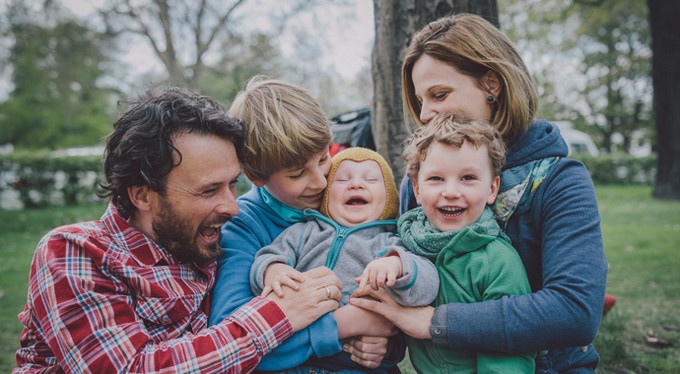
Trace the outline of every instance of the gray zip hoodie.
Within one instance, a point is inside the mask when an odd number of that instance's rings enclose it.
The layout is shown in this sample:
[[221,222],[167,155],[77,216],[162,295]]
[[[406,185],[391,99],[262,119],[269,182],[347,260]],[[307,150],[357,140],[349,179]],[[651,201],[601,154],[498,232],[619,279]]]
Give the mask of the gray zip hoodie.
[[439,278],[433,263],[423,257],[415,255],[406,249],[397,235],[393,232],[396,228],[396,220],[379,220],[348,228],[337,223],[315,211],[307,210],[306,214],[310,217],[308,221],[297,223],[284,230],[272,243],[258,251],[251,269],[250,280],[253,293],[257,295],[262,291],[264,284],[264,272],[268,265],[277,262],[287,264],[302,272],[321,266],[325,266],[333,270],[343,283],[341,306],[348,303],[350,294],[358,287],[354,279],[360,276],[368,263],[379,257],[398,253],[402,263],[402,276],[398,278],[393,287],[388,287],[388,291],[395,300],[402,305],[415,306],[429,305],[436,297],[439,285]]

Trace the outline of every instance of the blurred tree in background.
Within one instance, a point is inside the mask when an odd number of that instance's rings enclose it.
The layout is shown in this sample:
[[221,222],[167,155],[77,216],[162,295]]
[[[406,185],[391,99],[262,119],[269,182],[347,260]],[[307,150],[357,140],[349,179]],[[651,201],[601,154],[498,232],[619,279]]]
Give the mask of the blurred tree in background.
[[573,122],[576,128],[590,134],[601,149],[607,152],[618,151],[628,153],[642,142],[651,142],[654,138],[651,73],[651,42],[646,0],[499,0],[501,27],[517,45],[534,76],[538,86],[541,99],[541,116],[551,120],[567,120]]
[[648,0],[653,42],[653,71],[655,119],[657,134],[657,177],[652,195],[657,198],[670,199],[680,199],[680,104],[680,51],[680,1],[654,0]]
[[11,73],[13,88],[7,101],[0,104],[0,144],[10,143],[19,148],[56,148],[94,143],[108,132],[110,126],[111,90],[103,86],[101,80],[110,67],[111,61],[104,53],[111,44],[107,36],[88,29],[72,19],[66,18],[56,3],[46,7],[42,17],[38,16],[22,1],[14,1],[9,7],[6,16],[8,28],[7,33],[16,40],[9,50],[8,61],[12,68]]
[[[153,80],[194,89],[218,99],[228,104],[249,78],[258,74],[284,79],[309,89],[331,115],[335,112],[354,108],[342,108],[342,97],[348,95],[353,84],[344,82],[320,63],[320,58],[329,38],[327,27],[316,19],[317,13],[329,12],[328,7],[333,7],[339,19],[344,16],[341,11],[346,3],[342,1],[320,0],[293,0],[274,3],[255,0],[215,0],[193,1],[171,0],[110,0],[98,11],[107,34],[116,35],[127,41],[132,37],[140,37],[164,66],[165,74]],[[288,32],[294,34],[295,57],[287,60],[281,53],[280,37]],[[360,89],[371,89],[367,81]]]
[[576,48],[582,53],[583,59],[581,69],[586,79],[586,83],[581,92],[593,119],[591,128],[598,136],[600,147],[606,151],[611,152],[615,150],[614,143],[618,137],[621,152],[629,153],[636,140],[651,140],[653,129],[651,66],[651,42],[647,6],[645,0],[601,0],[596,2],[585,0],[575,0],[572,10],[581,23],[577,30]]
[[[210,75],[219,74],[221,70],[232,68],[242,60],[241,55],[243,43],[252,44],[256,49],[267,36],[257,35],[251,42],[242,28],[244,16],[238,11],[247,0],[223,1],[200,1],[154,0],[139,1],[123,0],[113,0],[106,3],[99,11],[107,34],[121,36],[132,34],[140,36],[145,43],[150,46],[154,54],[163,65],[167,74],[165,80],[169,83],[193,89],[200,89],[200,84],[210,79]],[[272,54],[260,48],[257,52],[265,52],[261,57],[247,61],[267,60]]]
[[[329,116],[367,105],[372,96],[368,60],[360,78],[349,80],[339,76],[323,59],[328,53],[331,28],[327,26],[329,9],[333,9],[334,24],[345,24],[343,32],[350,29],[355,16],[348,1],[299,0],[276,3],[276,7],[266,0],[253,0],[188,2],[172,0],[112,0],[93,7],[96,11],[85,16],[76,16],[58,0],[12,0],[4,7],[0,3],[0,42],[8,48],[0,52],[0,64],[11,81],[8,100],[0,104],[0,144],[11,143],[17,148],[56,148],[80,145],[92,145],[108,132],[115,114],[116,102],[156,84],[174,84],[209,95],[228,105],[249,78],[261,74],[283,79],[306,88],[318,99]],[[149,65],[160,67],[141,72],[140,67]]]
[[[97,11],[78,17],[62,6],[65,0],[8,0],[0,6],[0,78],[12,80],[9,89],[4,89],[0,109],[0,144],[11,143],[17,148],[55,148],[96,143],[109,129],[118,99],[138,92],[153,84],[179,84],[214,97],[228,105],[250,76],[261,74],[284,79],[308,89],[318,99],[329,116],[375,103],[373,124],[377,148],[394,163],[395,170],[401,170],[400,148],[407,131],[402,120],[399,73],[402,56],[412,33],[429,20],[453,12],[485,13],[514,41],[536,79],[541,99],[541,116],[551,120],[570,120],[576,128],[590,134],[602,150],[629,153],[642,143],[660,147],[659,170],[674,176],[680,146],[674,137],[680,122],[668,109],[659,117],[659,109],[672,107],[678,100],[672,72],[677,70],[677,61],[672,52],[680,49],[673,37],[677,23],[658,16],[677,15],[677,1],[637,0],[429,0],[425,2],[374,2],[375,41],[372,64],[350,79],[341,76],[321,58],[328,55],[333,37],[355,34],[357,0],[332,1],[210,0],[191,2],[176,0],[109,0],[98,6],[83,2]],[[656,46],[653,51],[649,20],[658,19]],[[139,74],[139,67],[150,63],[160,68]],[[668,89],[654,101],[654,86]],[[656,79],[652,86],[652,57],[658,55],[654,60]],[[341,29],[328,27],[328,14]],[[649,12],[653,4],[657,12],[654,18]],[[369,44],[373,35],[364,35]]]

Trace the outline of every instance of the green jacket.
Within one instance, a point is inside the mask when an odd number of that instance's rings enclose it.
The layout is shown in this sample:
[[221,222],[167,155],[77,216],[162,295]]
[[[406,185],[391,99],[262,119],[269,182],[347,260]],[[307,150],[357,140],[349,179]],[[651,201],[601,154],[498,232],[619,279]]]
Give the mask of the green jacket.
[[[437,255],[434,261],[440,278],[440,287],[434,306],[455,302],[470,303],[501,298],[506,295],[531,293],[525,270],[519,256],[513,247],[505,240],[499,237],[475,232],[469,226],[458,232]],[[482,352],[455,350],[433,344],[431,340],[423,340],[409,339],[408,346],[412,363],[418,372],[431,373],[534,373],[534,354],[515,355],[493,352]]]

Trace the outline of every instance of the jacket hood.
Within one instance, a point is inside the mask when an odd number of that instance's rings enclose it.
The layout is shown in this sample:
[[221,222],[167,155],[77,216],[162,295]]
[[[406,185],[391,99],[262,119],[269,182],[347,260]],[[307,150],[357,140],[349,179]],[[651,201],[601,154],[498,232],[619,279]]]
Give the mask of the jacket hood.
[[544,119],[534,121],[526,132],[519,136],[513,144],[508,148],[504,170],[519,165],[532,161],[549,157],[566,157],[568,154],[568,148],[566,143],[561,136],[558,127]]

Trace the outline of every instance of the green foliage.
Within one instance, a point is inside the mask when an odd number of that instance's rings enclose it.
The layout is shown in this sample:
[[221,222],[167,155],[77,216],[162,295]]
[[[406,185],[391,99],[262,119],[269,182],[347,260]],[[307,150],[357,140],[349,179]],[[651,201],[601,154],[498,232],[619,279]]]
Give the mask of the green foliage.
[[[97,11],[84,19],[78,18],[63,7],[61,1],[30,2],[11,0],[0,11],[0,59],[0,70],[11,74],[12,88],[6,101],[0,104],[0,144],[12,143],[16,149],[54,149],[95,144],[109,131],[119,96],[133,96],[153,85],[172,84],[198,91],[229,105],[248,79],[257,74],[280,78],[307,88],[330,115],[365,105],[370,95],[370,77],[363,77],[353,83],[329,70],[321,60],[326,53],[332,28],[310,23],[310,18],[317,22],[315,14],[328,11],[330,6],[344,12],[333,16],[346,18],[348,24],[355,21],[353,14],[344,14],[350,9],[349,3],[311,2],[300,0],[284,2],[274,10],[250,11],[258,4],[248,1],[168,2],[167,14],[157,11],[154,0],[132,2],[114,0],[93,6]],[[134,66],[126,66],[123,57],[144,43],[156,55],[151,58],[163,65],[164,71],[151,69],[143,73]],[[281,42],[292,33],[297,37],[294,43]],[[147,61],[138,64],[144,70]],[[310,29],[315,30],[312,38],[309,34]],[[263,19],[270,23],[263,27]]]
[[609,152],[620,151],[627,153],[640,142],[647,142],[654,138],[651,73],[651,41],[645,0],[499,0],[501,27],[515,43],[533,75],[538,87],[541,100],[540,116],[553,120],[571,120],[576,128],[591,135],[599,148]]
[[643,184],[650,185],[654,182],[656,175],[656,156],[636,157],[623,153],[615,153],[613,154],[605,154],[595,157],[584,155],[579,155],[573,156],[583,162],[586,166],[593,180],[597,184]]
[[108,132],[112,117],[107,110],[109,106],[109,91],[99,87],[99,79],[105,75],[110,59],[103,53],[109,45],[108,37],[92,30],[73,20],[59,19],[52,25],[43,23],[26,16],[27,9],[16,2],[9,9],[10,32],[15,42],[9,50],[9,63],[12,67],[12,79],[14,86],[8,100],[0,105],[0,144],[11,143],[16,147],[33,149],[44,148],[53,149],[70,146],[94,144]]
[[622,136],[622,147],[624,152],[628,152],[634,140],[634,134],[637,130],[648,134],[653,128],[651,69],[651,42],[646,0],[603,0],[598,2],[574,1],[574,12],[582,21],[577,30],[578,42],[576,47],[585,52],[582,70],[587,80],[582,93],[593,115],[593,123],[597,123],[600,147],[609,151],[613,150],[613,134]]
[[573,27],[565,21],[571,0],[498,0],[500,23],[501,29],[513,42],[527,65],[536,83],[541,101],[540,116],[550,119],[577,121],[578,114],[573,106],[580,98],[573,95],[569,85],[574,79],[563,79],[564,75],[570,73],[564,66],[571,67],[569,53],[561,48],[562,43],[570,39]]

